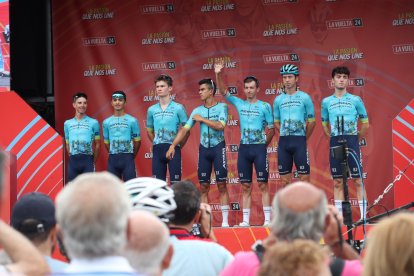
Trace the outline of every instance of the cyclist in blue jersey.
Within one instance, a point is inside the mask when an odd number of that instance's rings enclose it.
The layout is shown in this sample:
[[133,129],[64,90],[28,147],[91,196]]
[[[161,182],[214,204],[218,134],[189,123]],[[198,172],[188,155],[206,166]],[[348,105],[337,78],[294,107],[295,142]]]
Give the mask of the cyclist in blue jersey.
[[73,106],[75,110],[75,117],[64,122],[64,132],[66,144],[66,149],[69,155],[67,174],[68,181],[73,180],[78,175],[87,172],[91,172],[95,171],[95,164],[100,152],[100,140],[99,125],[98,121],[86,115],[87,103],[87,94],[80,92],[73,95]]
[[138,120],[132,116],[125,113],[126,95],[123,91],[115,91],[112,95],[112,99],[111,103],[114,109],[114,115],[107,118],[103,121],[103,133],[105,146],[109,154],[108,163],[108,171],[123,180],[126,181],[136,177],[135,158],[141,145],[140,130]]
[[315,120],[314,107],[310,96],[306,93],[299,90],[297,84],[299,77],[299,68],[295,65],[287,64],[281,67],[280,72],[283,82],[283,93],[275,98],[273,107],[275,127],[279,130],[280,135],[278,145],[278,167],[283,187],[287,185],[293,180],[291,176],[293,163],[294,161],[300,180],[310,182],[310,170],[309,157],[307,149],[307,141],[313,132],[315,125]]
[[258,100],[257,95],[259,92],[259,83],[256,77],[250,75],[244,79],[244,92],[247,100],[243,100],[230,94],[225,88],[222,82],[221,74],[224,67],[223,61],[219,60],[215,65],[215,70],[218,87],[220,92],[225,98],[230,103],[236,107],[240,120],[240,126],[241,138],[237,164],[240,181],[242,185],[243,207],[243,221],[238,225],[242,227],[248,227],[250,223],[251,192],[253,163],[255,167],[257,181],[262,194],[262,199],[264,215],[264,226],[268,226],[270,223],[271,210],[268,183],[268,170],[267,147],[274,135],[274,129],[272,113],[272,109],[269,103]]
[[193,126],[198,122],[200,123],[200,139],[198,165],[198,176],[201,189],[201,201],[208,204],[208,193],[210,189],[210,179],[213,163],[217,186],[220,194],[220,199],[222,214],[222,227],[229,227],[228,221],[229,205],[229,197],[226,185],[227,179],[227,170],[226,147],[224,137],[224,129],[227,122],[228,112],[228,108],[227,104],[217,102],[214,97],[216,90],[216,85],[212,79],[204,79],[199,81],[199,94],[204,105],[199,106],[193,110],[187,123],[181,129],[169,148],[166,155],[167,159],[173,158],[175,153],[175,147],[182,141]]
[[168,75],[162,74],[155,79],[156,92],[159,99],[159,103],[153,105],[148,108],[147,115],[147,133],[150,140],[153,144],[152,173],[157,179],[166,180],[167,170],[167,165],[168,167],[171,184],[172,184],[181,180],[182,171],[181,158],[181,150],[188,138],[190,133],[188,132],[182,140],[180,144],[176,145],[174,157],[169,160],[166,156],[167,152],[174,140],[179,130],[180,126],[182,126],[187,122],[188,118],[184,106],[172,100],[171,95],[173,84],[172,78]]
[[[362,174],[362,162],[359,144],[359,140],[365,137],[369,127],[369,123],[367,113],[363,102],[360,97],[351,94],[346,90],[349,83],[350,70],[346,67],[335,67],[332,72],[332,83],[335,89],[334,94],[323,99],[321,107],[321,113],[323,129],[326,136],[330,138],[330,148],[339,146],[338,140],[345,138],[348,150],[348,162],[349,172],[355,183],[361,216],[363,219],[366,211],[367,201],[366,192],[362,185],[360,171]],[[334,183],[334,193],[335,205],[342,213],[342,202],[344,199],[341,161],[334,158],[330,155],[330,162],[331,172]],[[360,123],[360,129],[358,132],[358,119]]]

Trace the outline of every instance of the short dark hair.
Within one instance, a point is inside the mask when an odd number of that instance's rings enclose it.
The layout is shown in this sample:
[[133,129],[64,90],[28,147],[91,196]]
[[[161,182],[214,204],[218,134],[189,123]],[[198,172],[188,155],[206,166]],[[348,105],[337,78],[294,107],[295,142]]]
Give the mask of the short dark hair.
[[17,229],[17,230],[26,237],[32,242],[37,245],[45,242],[49,236],[52,228],[43,228],[42,231],[26,231],[26,229],[32,230],[33,229],[37,229],[35,228],[42,224],[39,220],[32,219],[28,219],[21,223],[21,225],[19,229]]
[[336,67],[332,70],[332,77],[333,79],[336,74],[344,74],[348,76],[349,78],[350,74],[350,70],[345,66],[338,66]]
[[169,221],[172,223],[178,225],[185,225],[191,222],[195,217],[200,209],[201,199],[201,194],[192,182],[188,181],[181,181],[171,186],[174,192],[174,198],[176,202],[177,207],[174,211],[174,218]]
[[74,103],[77,99],[82,97],[86,99],[86,100],[88,99],[86,94],[83,92],[77,92],[77,93],[73,95],[73,101]]
[[155,84],[160,81],[162,81],[166,82],[168,86],[172,86],[173,85],[173,81],[171,77],[169,75],[165,74],[162,74],[158,76],[154,81]]
[[247,76],[244,80],[244,84],[254,81],[256,85],[256,88],[260,87],[259,86],[259,81],[255,76],[249,75],[251,76]]
[[213,90],[215,95],[216,91],[216,87],[217,87],[215,83],[212,79],[208,78],[207,79],[203,79],[198,82],[199,85],[205,84],[209,87],[208,88]]
[[122,91],[120,90],[116,90],[118,91],[114,91],[112,94],[112,98],[117,97],[118,94],[118,98],[120,94],[125,100],[126,102],[127,97],[126,99],[126,94]]

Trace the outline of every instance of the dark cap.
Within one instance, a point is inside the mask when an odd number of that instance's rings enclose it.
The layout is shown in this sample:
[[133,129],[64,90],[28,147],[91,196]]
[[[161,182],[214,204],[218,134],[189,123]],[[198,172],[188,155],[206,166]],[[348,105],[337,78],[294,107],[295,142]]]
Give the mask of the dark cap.
[[[13,207],[11,217],[11,225],[17,230],[22,233],[37,233],[44,232],[50,229],[55,226],[56,222],[55,217],[55,208],[53,200],[48,196],[42,193],[34,192],[27,194],[23,196],[17,201]],[[27,220],[31,220],[35,222],[26,225]]]

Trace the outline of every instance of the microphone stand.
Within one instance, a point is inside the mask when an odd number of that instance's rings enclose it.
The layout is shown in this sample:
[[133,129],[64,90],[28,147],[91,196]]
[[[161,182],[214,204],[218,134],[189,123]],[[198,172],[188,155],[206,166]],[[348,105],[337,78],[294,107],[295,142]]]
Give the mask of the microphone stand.
[[335,149],[333,150],[334,158],[341,161],[342,175],[344,195],[344,199],[342,202],[342,210],[344,221],[344,223],[347,227],[347,232],[348,238],[347,242],[351,245],[355,244],[354,243],[352,231],[353,226],[352,223],[352,212],[351,205],[349,200],[348,179],[348,165],[347,146],[347,142],[344,136],[344,118],[342,115],[341,122],[341,126],[340,124],[339,117],[337,117],[337,122],[338,132],[341,132],[342,138],[338,140],[339,146],[336,153]]

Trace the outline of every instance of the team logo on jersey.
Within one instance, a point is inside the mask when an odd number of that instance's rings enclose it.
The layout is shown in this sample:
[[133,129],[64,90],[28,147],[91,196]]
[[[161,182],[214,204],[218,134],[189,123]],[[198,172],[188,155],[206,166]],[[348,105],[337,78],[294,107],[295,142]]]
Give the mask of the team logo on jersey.
[[201,12],[214,12],[231,10],[235,10],[235,4],[228,0],[207,0],[205,4],[201,6]]
[[414,44],[401,44],[399,45],[392,45],[393,53],[396,54],[401,54],[414,53]]
[[236,37],[236,29],[234,28],[227,28],[225,29],[217,29],[205,30],[201,30],[201,35],[202,39],[211,39],[229,37]]
[[283,63],[288,62],[299,62],[299,55],[295,53],[284,53],[280,54],[273,54],[263,55],[263,59],[265,64]]
[[278,4],[291,3],[296,3],[300,0],[263,0],[263,4],[266,5]]
[[114,11],[112,11],[108,8],[106,7],[103,7],[99,8],[92,8],[88,9],[85,13],[82,14],[82,20],[95,20],[108,19],[112,19],[114,16]]
[[91,37],[83,38],[83,44],[86,46],[92,46],[109,45],[114,45],[116,44],[116,40],[115,36],[108,36],[106,37]]
[[116,75],[117,71],[116,67],[115,69],[111,64],[97,64],[95,65],[89,65],[85,71],[84,69],[84,74],[83,72],[84,77],[106,76]]
[[165,70],[175,70],[176,68],[176,63],[173,61],[162,61],[160,62],[152,62],[142,63],[142,67],[143,71],[148,71]]
[[299,30],[296,26],[291,23],[287,22],[288,23],[280,23],[270,24],[267,29],[266,28],[263,32],[263,37],[282,36],[288,35],[286,36],[294,35],[298,34]]
[[149,5],[143,5],[139,7],[142,14],[148,14],[167,13],[173,13],[174,11],[174,6],[172,3],[168,3],[168,4]]
[[[348,83],[348,87],[361,87],[365,85],[365,80],[362,78],[350,78]],[[332,79],[327,80],[327,81],[329,88],[333,89],[334,87],[332,81]]]
[[399,14],[398,13],[398,18],[392,20],[392,26],[397,26],[410,25],[414,25],[414,11],[410,11],[412,12],[406,12]]
[[220,60],[221,61],[224,63],[224,68],[230,69],[233,68],[237,68],[238,62],[229,56],[224,56],[220,57],[208,58],[206,63],[203,64],[202,67],[203,70],[210,70],[214,69],[214,64]]
[[142,38],[142,45],[162,44],[172,44],[176,42],[175,40],[175,36],[170,32],[155,32],[153,33],[148,33],[145,38]]
[[330,61],[352,60],[364,59],[364,53],[359,49],[355,47],[350,47],[352,48],[342,48],[334,49],[332,54],[328,55],[327,60]]
[[233,115],[230,114],[228,115],[227,126],[238,126],[239,124],[239,120],[233,118]]
[[326,22],[327,28],[328,29],[335,29],[352,28],[356,28],[363,27],[363,22],[361,18],[355,18],[353,19],[343,19],[333,20],[329,20]]
[[270,83],[270,88],[266,88],[265,91],[265,95],[280,95],[282,93],[283,83],[281,82],[274,82]]

